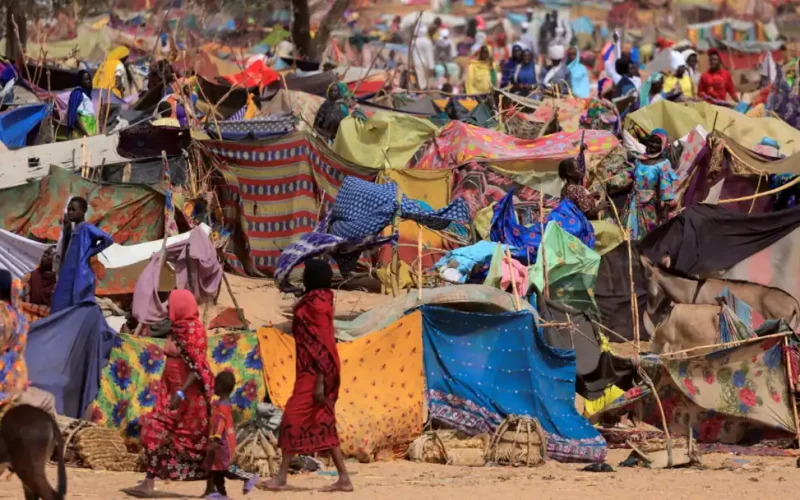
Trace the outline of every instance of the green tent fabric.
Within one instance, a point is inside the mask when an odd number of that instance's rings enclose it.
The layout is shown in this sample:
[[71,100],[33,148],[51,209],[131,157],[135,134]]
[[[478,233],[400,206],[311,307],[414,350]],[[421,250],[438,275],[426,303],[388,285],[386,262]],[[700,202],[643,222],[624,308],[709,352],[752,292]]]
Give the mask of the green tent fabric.
[[281,42],[289,37],[291,33],[283,28],[280,24],[276,24],[272,29],[268,36],[259,43],[261,45],[266,45],[273,48],[277,46]]
[[658,101],[627,116],[624,127],[629,130],[637,128],[647,134],[657,128],[664,128],[672,140],[683,137],[698,125],[702,126],[709,132],[715,130],[723,133],[746,148],[752,149],[766,136],[773,138],[780,144],[782,153],[790,155],[800,151],[800,130],[795,129],[778,118],[752,118],[731,109],[702,102],[680,104],[668,101]]
[[342,121],[332,149],[345,159],[360,166],[376,168],[388,168],[403,169],[421,145],[435,135],[438,129],[434,124],[427,120],[408,115],[390,112],[378,112],[363,122],[351,116]]
[[591,221],[595,234],[595,242],[594,251],[598,253],[601,257],[606,254],[612,251],[624,241],[619,226],[608,220]]
[[[594,289],[601,258],[599,254],[586,246],[577,238],[564,230],[557,224],[549,223],[545,229],[544,239],[538,250],[536,264],[529,268],[529,281],[540,290],[544,290],[544,260],[547,264],[548,284],[551,300],[568,305],[576,309],[584,311],[596,308],[594,297]],[[545,258],[541,255],[544,250]]]

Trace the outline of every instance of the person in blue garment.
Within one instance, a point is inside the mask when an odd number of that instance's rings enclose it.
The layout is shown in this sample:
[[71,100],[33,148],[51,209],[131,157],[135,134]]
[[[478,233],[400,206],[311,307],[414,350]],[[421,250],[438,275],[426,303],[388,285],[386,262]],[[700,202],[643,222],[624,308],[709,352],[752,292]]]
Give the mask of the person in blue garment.
[[522,60],[516,66],[511,81],[513,84],[512,90],[516,93],[523,95],[528,95],[537,84],[537,70],[534,59],[533,53],[530,49],[523,52]]
[[95,290],[95,276],[88,260],[113,244],[112,238],[107,234],[92,224],[84,220],[88,207],[87,201],[81,197],[73,197],[68,204],[67,211],[64,221],[62,252],[58,278],[52,301],[51,314],[85,302],[94,302]]
[[569,77],[570,88],[574,96],[580,98],[587,98],[590,96],[591,88],[590,80],[588,72],[585,66],[581,63],[579,50],[574,45],[567,50],[567,56],[565,62]]
[[524,55],[522,46],[518,44],[513,44],[510,58],[502,63],[501,70],[501,87],[505,88],[512,84],[515,73],[522,62]]
[[632,175],[633,190],[629,196],[625,225],[634,241],[640,239],[659,225],[669,219],[675,206],[675,191],[678,179],[665,153],[668,145],[668,133],[662,129],[655,129],[645,141],[646,152],[636,156],[635,165]]

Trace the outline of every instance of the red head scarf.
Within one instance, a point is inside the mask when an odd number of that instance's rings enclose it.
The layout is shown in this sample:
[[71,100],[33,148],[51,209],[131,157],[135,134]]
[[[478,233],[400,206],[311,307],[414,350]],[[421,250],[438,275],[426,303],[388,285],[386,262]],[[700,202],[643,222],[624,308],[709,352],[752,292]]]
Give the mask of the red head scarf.
[[210,402],[213,396],[214,378],[207,361],[207,339],[205,330],[199,318],[199,312],[196,300],[191,292],[187,290],[173,290],[170,294],[168,302],[169,316],[172,323],[171,329],[182,358],[201,381],[206,399]]

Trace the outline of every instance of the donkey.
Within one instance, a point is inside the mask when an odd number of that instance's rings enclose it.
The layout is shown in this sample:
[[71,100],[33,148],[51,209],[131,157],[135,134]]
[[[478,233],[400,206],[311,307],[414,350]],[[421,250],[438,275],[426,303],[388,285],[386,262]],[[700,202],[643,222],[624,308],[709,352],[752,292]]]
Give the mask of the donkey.
[[[8,410],[0,421],[0,472],[7,467],[19,477],[23,485],[25,500],[63,500],[67,490],[67,480],[64,459],[64,441],[58,425],[51,415],[44,410],[28,405],[19,405]],[[57,490],[53,489],[46,478],[45,471],[46,464],[56,449],[58,460],[58,481]]]

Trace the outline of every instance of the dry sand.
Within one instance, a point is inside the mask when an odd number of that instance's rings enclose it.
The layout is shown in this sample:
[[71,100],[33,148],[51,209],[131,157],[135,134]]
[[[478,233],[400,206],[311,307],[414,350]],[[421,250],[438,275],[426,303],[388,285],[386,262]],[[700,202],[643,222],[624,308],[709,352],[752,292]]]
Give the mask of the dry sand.
[[[722,467],[728,456],[719,454],[703,456],[704,469],[657,470],[617,468],[617,464],[628,456],[628,450],[610,450],[608,463],[618,470],[609,474],[581,472],[582,465],[550,462],[536,469],[494,468],[469,468],[420,464],[402,461],[367,464],[349,463],[356,492],[350,495],[340,494],[335,496],[357,499],[438,500],[464,500],[476,498],[583,500],[594,498],[633,499],[680,499],[795,498],[800,488],[800,472],[792,458],[740,457],[748,466],[735,471]],[[228,275],[233,291],[253,328],[271,324],[289,330],[293,298],[279,293],[272,280],[257,280]],[[142,474],[104,472],[85,469],[69,469],[68,499],[128,499],[119,489],[132,486],[142,479]],[[290,482],[297,490],[288,493],[278,494],[256,490],[249,495],[249,499],[326,497],[330,495],[314,491],[336,480],[329,475],[309,474],[290,477]],[[347,318],[387,303],[392,297],[358,291],[343,291],[336,294],[336,313],[338,318]],[[203,483],[159,483],[159,491],[174,498],[191,498],[203,492]],[[24,496],[18,479],[0,482],[0,499],[22,500]],[[218,311],[233,304],[229,295],[224,289],[217,305],[208,310],[208,321]],[[229,495],[234,499],[242,498],[241,483],[228,482]],[[48,476],[55,485],[55,468],[48,467]]]
[[[704,468],[666,470],[628,469],[615,467],[629,454],[627,450],[610,450],[609,462],[617,471],[612,473],[591,473],[579,471],[582,465],[550,462],[541,467],[532,469],[499,468],[470,468],[420,464],[403,461],[363,464],[349,463],[356,491],[352,494],[334,494],[338,498],[417,500],[464,500],[478,498],[580,500],[607,498],[616,500],[663,499],[781,499],[795,498],[800,487],[800,470],[794,466],[795,459],[783,458],[739,457],[749,462],[746,468],[734,471],[722,468],[727,456],[718,454],[703,456]],[[104,472],[81,469],[68,469],[68,499],[101,499],[106,500],[129,498],[118,489],[134,485],[142,478],[142,474]],[[334,477],[308,474],[289,477],[295,491],[279,494],[256,490],[245,498],[259,500],[279,497],[293,499],[328,498],[331,494],[314,491],[334,481]],[[204,483],[159,483],[160,498],[166,494],[173,498],[191,498],[202,493]],[[0,485],[0,499],[24,499],[19,481],[15,478]],[[228,481],[228,495],[234,499],[242,499],[241,484]],[[51,482],[55,482],[55,468],[49,467],[48,474]]]

